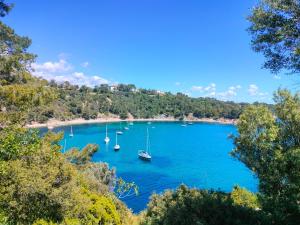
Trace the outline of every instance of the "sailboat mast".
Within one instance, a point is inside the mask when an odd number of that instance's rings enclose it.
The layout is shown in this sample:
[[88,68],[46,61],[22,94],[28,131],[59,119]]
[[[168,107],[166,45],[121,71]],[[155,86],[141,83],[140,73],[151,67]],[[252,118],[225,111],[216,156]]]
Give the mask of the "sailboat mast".
[[107,123],[106,125],[106,138],[107,136]]
[[117,144],[117,138],[118,136],[116,132],[116,134],[116,146]]
[[147,133],[146,146],[146,150],[148,153],[149,147],[149,131],[147,126]]

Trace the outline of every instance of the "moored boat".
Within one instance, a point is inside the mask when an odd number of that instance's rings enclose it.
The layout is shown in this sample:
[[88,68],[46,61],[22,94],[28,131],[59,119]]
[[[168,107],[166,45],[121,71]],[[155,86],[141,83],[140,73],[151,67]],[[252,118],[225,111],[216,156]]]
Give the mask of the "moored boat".
[[123,134],[121,125],[121,121],[119,125],[119,130],[116,132],[118,135],[122,135]]
[[108,144],[110,140],[109,136],[108,138],[108,134],[107,123],[106,125],[106,136],[104,140],[105,143]]
[[116,143],[114,147],[115,152],[116,151],[120,150],[120,145],[118,144],[118,140],[117,137],[118,139],[117,135],[118,136],[116,132]]
[[69,136],[72,137],[74,136],[72,126],[71,127]]
[[139,158],[146,161],[150,161],[152,157],[151,156],[147,151],[142,150],[138,152],[138,154]]
[[138,153],[138,157],[142,160],[146,161],[150,161],[152,158],[151,154],[149,152],[150,147],[149,134],[148,127],[147,130],[146,145],[146,150],[140,150]]

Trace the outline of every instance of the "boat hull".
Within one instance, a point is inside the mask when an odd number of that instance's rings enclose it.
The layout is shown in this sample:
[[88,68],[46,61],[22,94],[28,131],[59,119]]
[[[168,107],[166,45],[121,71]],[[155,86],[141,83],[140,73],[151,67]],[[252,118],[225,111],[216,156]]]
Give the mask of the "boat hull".
[[147,158],[142,156],[139,156],[140,159],[144,161],[151,161],[151,158]]

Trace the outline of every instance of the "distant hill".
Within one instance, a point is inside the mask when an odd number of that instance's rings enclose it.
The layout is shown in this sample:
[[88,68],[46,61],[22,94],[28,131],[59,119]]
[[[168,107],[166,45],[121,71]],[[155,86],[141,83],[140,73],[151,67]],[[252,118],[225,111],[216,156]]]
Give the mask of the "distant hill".
[[110,86],[106,84],[92,88],[85,86],[81,86],[73,85],[68,82],[59,84],[54,81],[49,81],[48,85],[55,89],[58,96],[56,101],[49,106],[37,108],[30,112],[29,121],[45,122],[49,119],[54,118],[60,120],[66,120],[78,118],[92,119],[111,114],[116,115],[123,119],[130,118],[152,118],[160,116],[163,117],[173,117],[180,120],[187,117],[204,118],[212,118],[217,119],[221,118],[230,119],[237,119],[243,110],[249,104],[245,103],[238,103],[221,101],[213,98],[193,98],[181,93],[173,94],[169,92],[165,93],[157,90],[139,89],[133,84],[120,84]]

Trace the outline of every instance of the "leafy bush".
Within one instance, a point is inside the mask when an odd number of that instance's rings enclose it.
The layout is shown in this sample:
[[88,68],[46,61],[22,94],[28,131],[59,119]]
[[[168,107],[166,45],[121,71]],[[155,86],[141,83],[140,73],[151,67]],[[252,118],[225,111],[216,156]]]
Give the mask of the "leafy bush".
[[194,189],[190,189],[183,185],[182,185],[175,191],[167,191],[161,195],[153,195],[149,204],[145,212],[145,217],[142,223],[144,225],[189,225],[193,224],[198,225],[239,225],[268,224],[266,219],[262,212],[247,207],[235,204],[230,195],[222,192]]

